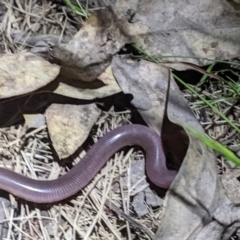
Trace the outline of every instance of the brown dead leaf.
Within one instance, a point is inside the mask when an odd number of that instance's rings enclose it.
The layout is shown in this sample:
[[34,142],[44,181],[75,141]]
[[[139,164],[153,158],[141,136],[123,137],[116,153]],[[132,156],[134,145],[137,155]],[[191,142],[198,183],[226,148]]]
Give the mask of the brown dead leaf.
[[[55,93],[66,96],[79,99],[84,99],[88,100],[92,99],[99,98],[107,97],[122,91],[116,81],[112,73],[111,67],[109,67],[97,78],[105,85],[92,89],[88,88],[82,89],[76,87],[70,86],[64,83],[59,83],[59,85],[55,91],[53,92]],[[89,84],[89,88],[90,87],[94,84]]]
[[101,112],[99,108],[97,108],[95,104],[81,105],[82,106],[63,104],[52,104],[46,111],[45,115],[49,133],[53,146],[57,153],[60,159],[66,158],[73,154],[82,144],[87,138],[92,127],[100,115]]
[[[169,72],[167,68],[158,65],[144,60],[138,61],[123,57],[119,57],[115,56],[112,64],[113,68],[113,73],[123,92],[126,93],[132,94],[134,98],[131,102],[139,111],[146,123],[152,128],[159,132],[161,131],[165,108]],[[183,96],[175,82],[171,79],[171,87],[169,99],[168,116],[170,119],[173,114],[182,119],[185,124],[189,124],[200,131],[202,131],[200,124],[197,121],[191,110],[188,106]]]
[[66,77],[89,82],[95,80],[107,67],[111,62],[112,56],[117,53],[120,49],[128,40],[119,27],[115,17],[109,7],[107,9],[96,11],[96,14],[91,16],[80,30],[68,44],[61,44],[54,47],[53,52],[53,58],[58,61],[59,61],[62,68],[62,74]]
[[34,91],[39,88],[43,87],[56,78],[59,73],[60,68],[56,65],[50,63],[35,55],[31,53],[18,53],[20,54],[12,55],[8,54],[4,55],[0,58],[1,63],[0,66],[0,98],[6,98],[16,96]]
[[129,36],[136,45],[141,47],[150,55],[159,56],[160,59],[163,55],[162,61],[168,60],[173,61],[185,61],[201,65],[205,65],[209,63],[209,59],[219,59],[224,60],[239,57],[240,47],[239,37],[240,33],[240,29],[239,3],[238,7],[232,4],[235,1],[208,0],[204,0],[200,2],[196,1],[179,1],[175,0],[170,3],[166,1],[153,0],[150,5],[148,0],[141,1],[131,0],[116,1],[104,0],[106,4],[111,6],[125,35]]

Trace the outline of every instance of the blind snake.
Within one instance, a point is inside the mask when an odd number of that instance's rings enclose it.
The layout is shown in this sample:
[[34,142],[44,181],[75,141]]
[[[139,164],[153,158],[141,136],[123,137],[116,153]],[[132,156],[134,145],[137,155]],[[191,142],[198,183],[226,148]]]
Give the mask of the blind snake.
[[86,186],[102,168],[113,154],[125,146],[132,145],[138,145],[144,149],[146,157],[146,172],[149,178],[154,184],[163,188],[169,188],[178,171],[168,170],[166,166],[166,160],[161,141],[161,139],[157,133],[149,128],[138,124],[133,124],[120,127],[107,133],[96,143],[92,146],[83,159],[66,174],[54,180],[37,180],[29,178],[4,168],[0,168],[0,188],[20,198],[37,203],[51,203],[63,200],[75,194]]

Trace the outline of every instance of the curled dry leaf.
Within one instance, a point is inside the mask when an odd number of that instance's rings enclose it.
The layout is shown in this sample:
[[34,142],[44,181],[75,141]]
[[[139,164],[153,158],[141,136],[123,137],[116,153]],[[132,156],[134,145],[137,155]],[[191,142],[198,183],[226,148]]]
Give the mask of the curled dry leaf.
[[[123,57],[115,56],[112,65],[114,75],[123,92],[128,93],[133,95],[133,99],[131,102],[139,111],[146,123],[152,128],[159,132],[161,131],[167,97],[166,96],[168,86],[169,72],[167,68],[158,65],[144,60],[138,61]],[[167,107],[169,119],[173,115],[177,116],[182,119],[184,123],[188,124],[202,132],[202,129],[185,101],[183,96],[178,87],[173,80],[171,80],[170,93],[168,104],[171,106]]]
[[101,111],[97,107],[95,104],[81,105],[82,106],[63,104],[52,104],[46,111],[46,120],[50,137],[54,148],[61,159],[66,158],[73,154],[82,144],[87,138],[92,127],[100,115]]
[[121,90],[114,77],[112,73],[111,67],[110,66],[97,78],[102,81],[103,85],[101,83],[101,86],[93,89],[88,88],[82,89],[75,87],[70,86],[64,83],[60,83],[56,90],[53,92],[55,93],[66,96],[74,98],[90,100],[90,99],[101,98],[105,97],[121,92]]
[[[184,158],[177,176],[171,187],[167,193],[164,202],[164,207],[163,217],[157,233],[155,239],[173,240],[178,239],[197,239],[197,237],[205,236],[207,230],[210,236],[221,236],[225,227],[231,228],[233,216],[229,214],[228,226],[212,229],[209,224],[212,220],[216,209],[220,209],[226,204],[231,203],[227,196],[223,187],[218,177],[214,154],[201,142],[190,135],[187,137],[179,125],[187,125],[196,129],[202,131],[200,125],[194,117],[177,86],[172,79],[169,91],[169,98],[167,104],[167,113],[168,117],[171,121],[163,119],[167,96],[167,90],[169,78],[169,71],[164,67],[144,61],[135,61],[124,58],[115,57],[113,63],[113,73],[124,92],[128,93],[132,93],[134,98],[132,102],[135,106],[140,108],[140,113],[149,126],[161,133],[163,142],[167,142],[166,152],[167,156],[170,148],[174,165],[179,164],[180,158]],[[142,107],[140,100],[142,93],[147,104]],[[171,122],[178,124],[174,126]],[[187,150],[188,141],[189,145]]]
[[[218,177],[215,161],[215,157],[212,151],[211,151],[201,142],[190,135],[190,145],[177,177],[171,188],[167,193],[164,203],[165,209],[164,214],[155,239],[162,239],[171,240],[176,239],[177,236],[181,236],[180,239],[195,239],[203,233],[208,225],[213,221],[213,214],[215,210],[225,204],[230,202]],[[224,228],[215,228],[213,233],[211,228],[207,228],[209,236],[217,235],[221,236],[223,232]],[[168,223],[171,222],[171,227]]]
[[112,56],[117,53],[120,49],[128,40],[119,27],[115,17],[109,7],[107,9],[96,11],[88,20],[80,30],[68,44],[64,44],[56,45],[53,49],[52,55],[55,60],[59,61],[62,68],[61,72],[66,77],[89,82],[95,80],[106,68],[111,62]]
[[31,53],[19,53],[21,54],[12,55],[8,54],[4,55],[0,58],[1,63],[0,66],[0,98],[7,98],[31,92],[42,87],[46,85],[56,78],[59,73],[60,68],[57,65],[51,64],[43,59]]

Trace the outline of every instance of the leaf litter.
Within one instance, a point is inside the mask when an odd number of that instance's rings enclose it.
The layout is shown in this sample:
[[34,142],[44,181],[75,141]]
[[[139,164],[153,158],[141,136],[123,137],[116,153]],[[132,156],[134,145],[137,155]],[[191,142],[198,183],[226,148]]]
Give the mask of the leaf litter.
[[[194,172],[200,167],[198,166],[191,166],[185,167],[190,163],[192,159],[199,158],[201,154],[194,157],[193,156],[191,151],[195,148],[197,154],[200,150],[206,153],[207,160],[213,159],[213,155],[209,152],[206,149],[203,145],[195,140],[190,136],[190,142],[195,144],[189,148],[187,160],[181,170],[178,179],[173,187],[167,194],[165,200],[165,205],[168,205],[168,209],[175,205],[176,209],[172,208],[170,211],[169,209],[161,210],[155,215],[150,214],[151,217],[159,217],[159,216],[163,217],[162,224],[159,224],[159,222],[154,222],[155,218],[145,219],[145,215],[139,220],[144,222],[149,229],[151,225],[152,232],[146,231],[146,228],[142,227],[136,223],[133,219],[129,219],[131,212],[129,212],[131,205],[129,199],[131,199],[131,195],[129,192],[125,195],[123,185],[120,184],[120,198],[121,204],[113,201],[115,205],[114,206],[115,211],[121,214],[121,217],[126,219],[126,215],[128,218],[128,222],[123,222],[118,218],[111,212],[109,213],[105,208],[104,202],[108,202],[107,205],[110,206],[107,198],[106,200],[106,195],[102,194],[109,191],[110,187],[113,180],[118,179],[124,173],[128,172],[128,170],[123,168],[122,165],[117,165],[119,161],[112,162],[111,161],[107,164],[106,169],[110,174],[107,178],[105,175],[104,181],[96,183],[94,180],[93,184],[87,187],[88,190],[83,191],[83,195],[77,197],[83,200],[82,201],[81,204],[77,203],[73,198],[70,202],[72,204],[67,204],[66,209],[61,205],[57,207],[52,206],[51,210],[47,211],[48,216],[46,217],[46,212],[41,212],[37,208],[30,213],[29,205],[24,202],[21,208],[21,216],[26,212],[32,216],[25,222],[23,221],[19,223],[21,228],[18,227],[13,220],[14,212],[11,208],[10,213],[6,212],[6,216],[11,217],[11,220],[9,221],[8,238],[14,233],[10,231],[14,226],[19,231],[20,230],[20,234],[25,234],[21,230],[23,228],[23,224],[27,222],[27,229],[31,235],[29,238],[34,238],[34,239],[43,237],[45,239],[50,239],[51,234],[60,239],[63,236],[64,239],[75,239],[76,233],[86,239],[108,239],[115,238],[120,239],[124,239],[119,235],[122,230],[124,233],[124,237],[130,239],[136,237],[142,237],[142,239],[148,238],[147,235],[142,235],[136,231],[137,236],[131,235],[133,234],[130,230],[130,226],[129,222],[141,229],[146,232],[152,238],[154,238],[153,232],[155,232],[157,227],[159,226],[156,239],[162,239],[161,236],[162,234],[164,239],[173,239],[176,237],[176,233],[179,237],[179,232],[173,231],[177,228],[181,230],[181,239],[206,239],[206,233],[208,233],[208,238],[213,239],[214,233],[216,238],[222,230],[222,226],[219,226],[218,222],[212,222],[211,224],[207,224],[202,222],[200,218],[206,219],[205,215],[201,213],[201,209],[194,209],[198,212],[197,217],[192,215],[193,209],[189,208],[189,203],[195,202],[203,204],[211,213],[209,217],[215,216],[219,222],[223,221],[217,215],[217,211],[214,213],[216,209],[219,211],[221,205],[225,199],[225,195],[222,191],[222,187],[220,186],[218,181],[215,182],[216,178],[216,172],[212,169],[214,169],[214,165],[212,161],[205,162],[208,164],[212,165],[213,168],[209,167],[209,169],[201,174],[205,176],[203,178],[202,183],[200,183],[200,188],[206,186],[206,182],[205,181],[209,180],[207,175],[212,171],[212,176],[214,181],[211,181],[213,188],[209,187],[207,194],[205,196],[201,196],[206,192],[197,192],[200,190],[194,188],[198,186],[199,182],[192,181],[192,180],[196,180],[196,176],[194,176]],[[26,132],[26,128],[20,126],[15,128],[13,127],[9,129],[21,135],[16,137],[12,134],[13,141],[9,142],[9,135],[3,135],[3,139],[8,141],[6,142],[15,147],[14,155],[12,152],[5,155],[11,158],[17,160],[15,164],[12,163],[13,167],[15,165],[21,168],[16,170],[25,174],[34,178],[40,177],[40,179],[44,178],[44,173],[49,171],[51,168],[55,171],[51,171],[48,176],[55,177],[60,174],[64,174],[67,168],[68,167],[62,168],[56,164],[51,158],[45,157],[44,153],[49,150],[49,146],[44,139],[43,146],[48,147],[42,151],[44,152],[38,155],[39,161],[34,159],[33,155],[34,149],[39,145],[35,141],[35,136],[40,136],[37,130],[35,130],[37,134],[31,138],[31,144],[27,144],[29,152],[25,155],[22,150],[21,139],[24,139],[28,136],[30,136],[28,132],[25,137],[24,135]],[[56,32],[61,34],[66,31],[70,35],[77,30],[70,27],[70,31],[68,31],[64,22],[58,22],[60,18],[56,19],[56,16],[58,17],[55,11],[55,14],[47,15],[55,18],[55,21],[49,20],[46,21],[50,22],[57,23],[54,27]],[[193,228],[194,223],[198,223],[199,221],[203,223],[202,227],[203,231],[202,232],[196,231],[194,236],[190,237],[187,228],[189,224],[189,220],[191,220]],[[27,21],[24,21],[25,27],[30,24],[30,16],[33,17],[36,15],[30,14],[19,7],[20,1],[18,1],[19,10],[12,6],[11,7],[19,13],[20,17],[22,13],[25,13],[28,18]],[[119,124],[118,120],[111,120],[105,125],[103,123],[103,129],[110,129],[114,126]],[[3,24],[7,23],[6,18],[8,18],[9,22],[17,20],[12,17],[10,6],[3,22]],[[159,124],[158,119],[150,118],[146,113],[145,119],[149,120],[150,127],[156,125],[154,124]],[[187,204],[179,202],[179,199],[171,194],[175,192],[180,196],[186,196]],[[189,176],[186,178],[191,178],[191,180],[188,191],[190,192],[185,192],[184,186],[183,182],[189,181],[183,176]],[[231,208],[231,204],[227,205],[223,204],[223,208],[222,212],[225,213]],[[43,164],[39,159],[44,158],[44,165],[46,162],[51,165],[49,169],[41,165]],[[50,226],[49,228],[48,221],[43,221],[45,220],[53,219],[59,222],[57,225],[51,222]],[[190,219],[184,218],[182,219],[187,221],[185,222],[181,222],[182,220],[181,214],[185,213],[185,215],[190,213],[189,218]],[[173,116],[175,113],[170,111],[168,114],[171,121],[175,120]],[[114,200],[118,199],[113,190],[110,194]],[[135,14],[136,19],[141,18],[142,12],[139,10],[139,14]],[[17,203],[12,196],[10,199],[14,207]],[[37,163],[37,166],[31,166],[30,160]],[[46,18],[45,17],[41,18],[40,19],[44,21],[39,21],[39,24],[43,24]],[[123,206],[123,210],[122,212],[116,209],[119,206]],[[108,214],[113,215],[112,221],[108,220],[109,215],[105,215]],[[7,32],[8,36],[13,34],[8,30],[12,28],[7,28]],[[121,169],[118,174],[114,175],[117,168]],[[37,25],[31,29],[34,31],[41,28],[36,27]],[[103,175],[104,169],[97,178],[101,178]],[[174,229],[169,226],[170,221],[175,227]],[[78,206],[73,209],[72,207],[73,202]],[[177,206],[181,208],[182,210],[180,213],[177,210]],[[216,232],[210,230],[214,230],[213,226],[220,231]],[[216,189],[221,190],[214,196]],[[127,160],[124,158],[120,158],[123,160],[119,160],[124,162]],[[117,11],[121,9],[121,4],[119,8],[115,8]],[[140,38],[136,40],[138,40],[141,42],[144,38]],[[85,200],[85,207],[83,211],[83,203]],[[47,226],[48,232],[44,229],[44,226]],[[20,158],[24,159],[23,163],[20,162]],[[104,133],[101,131],[97,131],[101,135]],[[112,231],[108,232],[106,226]],[[120,222],[120,227],[115,226]],[[132,2],[127,2],[127,6],[129,3],[134,5]],[[63,10],[62,16],[66,16],[64,12]],[[91,211],[93,211],[93,215],[89,215]],[[228,48],[231,50],[230,55],[232,54],[232,48]],[[189,177],[193,173],[193,178]],[[191,198],[191,194],[196,195]],[[191,174],[188,172],[191,168]],[[69,224],[64,224],[63,220],[64,221]],[[97,188],[93,189],[96,184]],[[55,169],[53,165],[57,165]],[[64,225],[60,225],[61,221]],[[209,230],[213,235],[209,234]],[[83,151],[82,155],[86,154]],[[109,166],[112,168],[109,171]],[[103,190],[100,193],[99,189]],[[54,7],[49,9],[53,9],[54,13]],[[144,40],[146,43],[150,42]],[[170,93],[170,100],[171,98],[171,91]],[[127,183],[130,182],[128,178]],[[12,41],[11,37],[8,38]],[[106,121],[107,117],[103,120]],[[186,212],[182,209],[185,208]],[[120,13],[118,16],[122,16]],[[149,33],[147,30],[147,36]],[[141,115],[144,115],[143,111]],[[35,135],[35,133],[29,132]],[[7,150],[9,146],[7,144]],[[116,166],[113,169],[112,166]],[[37,172],[34,172],[36,168]],[[16,146],[14,144],[17,144],[17,149]],[[150,212],[151,214],[151,210],[149,207]],[[199,236],[196,235],[198,232]],[[148,22],[146,26],[150,23]],[[181,189],[183,191],[178,191]],[[58,208],[59,212],[56,210]],[[230,232],[234,229],[232,228]],[[91,231],[94,229],[96,231]],[[25,139],[24,144],[26,143]],[[49,4],[48,2],[45,4]],[[39,35],[37,39],[39,39]],[[40,40],[42,40],[41,36]],[[169,48],[165,48],[165,50]],[[2,144],[6,144],[5,142]],[[220,197],[220,199],[216,198]],[[208,41],[204,42],[207,43]],[[173,102],[174,104],[174,97]],[[126,121],[126,119],[123,120]],[[198,195],[199,199],[197,197]]]

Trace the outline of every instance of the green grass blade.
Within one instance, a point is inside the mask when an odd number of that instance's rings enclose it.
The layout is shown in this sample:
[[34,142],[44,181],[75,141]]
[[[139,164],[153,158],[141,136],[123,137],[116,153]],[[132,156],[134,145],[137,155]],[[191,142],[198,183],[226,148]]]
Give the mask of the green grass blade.
[[207,105],[217,114],[223,119],[233,128],[239,133],[240,133],[240,129],[229,119],[213,105],[207,100],[204,98],[199,94],[190,86],[187,84],[174,74],[173,73],[174,78],[188,89],[198,97]]
[[214,140],[210,138],[205,134],[203,134],[190,127],[186,126],[183,126],[185,129],[198,139],[200,140],[207,146],[211,149],[221,154],[228,160],[232,162],[238,166],[240,166],[240,158],[237,157],[233,152],[223,145],[217,141]]
[[64,2],[65,2],[67,6],[69,6],[72,10],[73,11],[87,18],[89,15],[87,7],[85,11],[79,2],[78,3],[79,6],[75,5],[71,3],[71,0],[64,0]]
[[[206,80],[208,77],[208,75],[204,74],[206,75],[203,75],[199,82],[196,86],[197,87],[201,86]],[[209,66],[206,71],[207,72],[209,72],[210,73],[215,65],[216,65],[216,62],[215,62],[210,65]]]

